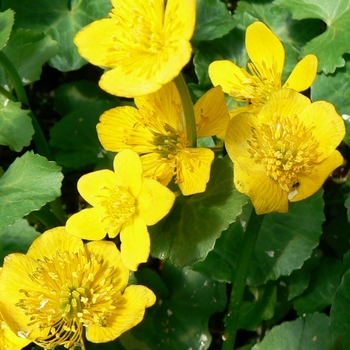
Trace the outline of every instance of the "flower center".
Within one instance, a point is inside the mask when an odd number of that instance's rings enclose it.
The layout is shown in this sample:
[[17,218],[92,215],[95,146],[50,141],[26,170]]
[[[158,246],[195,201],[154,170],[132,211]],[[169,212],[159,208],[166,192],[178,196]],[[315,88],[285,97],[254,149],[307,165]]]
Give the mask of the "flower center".
[[[81,251],[77,253],[61,252],[57,251],[56,255],[51,258],[44,257],[43,260],[37,260],[39,267],[28,277],[38,285],[37,290],[19,290],[25,295],[16,305],[24,310],[25,314],[30,316],[31,322],[27,325],[48,331],[46,336],[34,340],[37,344],[48,349],[52,349],[56,346],[63,345],[70,350],[78,346],[84,347],[82,336],[83,326],[95,325],[105,327],[118,301],[113,281],[113,267],[109,268],[105,266],[103,259],[93,254],[89,256]],[[21,332],[22,338],[25,333]]]
[[234,100],[258,107],[260,107],[267,102],[271,94],[281,88],[281,78],[280,74],[276,73],[276,69],[274,67],[268,68],[263,60],[261,67],[258,67],[252,63],[248,63],[248,68],[251,73],[250,75],[245,69],[240,70],[245,74],[245,79],[238,84],[232,81],[232,87],[230,93]]
[[101,201],[101,205],[105,208],[105,215],[101,219],[102,221],[108,218],[111,226],[119,226],[130,220],[131,217],[134,216],[136,209],[136,200],[134,196],[129,192],[127,186],[117,186],[114,188],[108,188],[109,192],[105,199]]
[[319,144],[313,134],[313,126],[305,127],[296,115],[293,120],[286,117],[279,117],[274,124],[262,124],[256,129],[252,127],[252,138],[248,140],[249,148],[249,152],[256,163],[264,166],[266,170],[266,174],[272,181],[276,181],[282,189],[289,193],[289,200],[297,194],[297,189],[300,185],[299,174],[311,174],[313,167],[321,153],[318,149]]

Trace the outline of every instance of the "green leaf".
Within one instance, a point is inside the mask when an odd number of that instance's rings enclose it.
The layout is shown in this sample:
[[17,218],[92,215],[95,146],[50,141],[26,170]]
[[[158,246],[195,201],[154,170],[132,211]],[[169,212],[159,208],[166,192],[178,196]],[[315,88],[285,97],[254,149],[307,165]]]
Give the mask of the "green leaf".
[[53,162],[48,161],[47,159],[30,151],[26,153],[21,157],[16,159],[0,179],[0,228],[11,224],[26,215],[32,211],[40,209],[42,206],[60,196],[60,189],[63,176],[60,171],[60,168]]
[[247,197],[236,190],[233,183],[233,166],[231,161],[227,156],[223,159],[216,159],[212,165],[211,174],[211,178],[204,193],[194,195],[186,197],[178,196],[172,211],[158,224],[150,228],[152,256],[157,257],[162,259],[169,258],[175,266],[179,267],[191,265],[204,259],[213,248],[216,240],[229,225],[231,223],[235,221],[237,215],[240,214],[242,206],[247,202]]
[[16,14],[15,29],[21,28],[28,29],[45,33],[57,42],[59,51],[58,54],[49,60],[49,64],[53,67],[64,72],[78,69],[83,66],[86,62],[78,53],[77,49],[73,42],[74,35],[83,27],[100,18],[107,17],[111,7],[110,0],[84,0],[78,1],[56,0],[54,3],[50,0],[38,0],[34,1],[28,0],[15,1],[11,0],[3,0],[1,9],[12,8]]
[[262,225],[253,255],[248,280],[248,285],[259,285],[264,283],[270,279],[274,280],[283,275],[289,275],[293,270],[301,268],[305,260],[310,257],[314,248],[318,245],[320,236],[322,232],[322,225],[324,221],[322,190],[319,190],[316,194],[300,202],[290,203],[290,207],[289,212],[284,214],[278,213],[271,213],[266,215]]
[[21,103],[12,101],[5,98],[4,96],[0,95],[0,144],[8,146],[17,152],[21,151],[25,146],[29,146],[31,140],[34,133],[34,129],[32,125],[31,119],[29,115],[29,111],[21,109]]
[[12,27],[14,23],[14,13],[15,12],[10,9],[9,9],[4,12],[0,13],[0,50],[4,48],[7,43],[11,33]]
[[333,104],[338,112],[338,113],[350,115],[350,60],[348,55],[346,60],[345,67],[337,69],[334,74],[325,75],[324,73],[318,74],[311,88],[311,99],[314,101],[321,100],[325,100]]
[[209,41],[224,36],[232,30],[234,26],[234,22],[231,14],[224,3],[217,0],[197,0],[197,5],[196,26],[193,38],[192,39],[193,42],[205,41]]
[[5,256],[11,253],[19,252],[20,253],[26,253],[29,247],[34,240],[36,238],[40,235],[34,228],[28,224],[27,220],[23,219],[17,221],[11,225],[0,229],[0,243],[1,241],[0,250],[0,262],[2,262]]
[[50,133],[50,144],[53,148],[55,159],[59,165],[69,169],[76,169],[91,164],[97,163],[106,156],[106,152],[101,145],[98,139],[96,128],[100,115],[105,111],[117,105],[119,100],[102,92],[95,83],[86,81],[81,81],[63,85],[57,90],[54,104],[56,108],[64,117],[51,128]]
[[312,350],[329,350],[329,346],[331,345],[331,336],[329,326],[329,317],[323,314],[314,313],[315,314],[296,319],[295,321],[285,322],[278,326],[272,328],[262,341],[254,346],[251,350],[276,350],[280,349],[287,350],[299,350],[303,349]]
[[[24,85],[29,84],[40,79],[43,64],[47,62],[52,57],[57,54],[57,43],[48,36],[42,33],[35,32],[31,30],[18,29],[13,31],[7,46],[3,50],[3,51],[15,67]],[[0,81],[1,85],[5,85],[12,86],[11,80],[2,67],[0,70]]]
[[309,42],[305,47],[303,51],[303,55],[311,53],[315,54],[319,60],[319,71],[322,71],[326,74],[333,73],[337,67],[343,67],[345,62],[342,56],[346,53],[350,53],[350,35],[348,29],[350,25],[350,0],[326,0],[322,1],[314,0],[275,0],[276,4],[289,10],[292,14],[294,19],[316,18],[324,21],[327,25],[326,31]]
[[[214,312],[222,311],[226,303],[226,290],[224,284],[213,281],[194,271],[189,268],[177,269],[168,262],[166,262],[161,272],[161,276],[164,284],[169,291],[168,296],[158,294],[158,289],[154,290],[157,297],[157,303],[151,308],[146,310],[146,315],[142,323],[131,330],[132,334],[137,338],[145,342],[150,349],[199,349],[203,350],[208,349],[211,342],[211,336],[208,329],[208,324],[209,318]],[[146,282],[145,286],[150,286]]]
[[330,313],[330,324],[333,340],[339,340],[342,344],[344,349],[348,349],[350,346],[350,325],[349,321],[350,317],[350,269],[344,275],[340,284],[335,293]]
[[294,303],[294,307],[299,316],[305,313],[310,313],[324,310],[327,306],[331,305],[334,294],[337,287],[339,285],[342,274],[342,268],[343,266],[341,261],[331,258],[322,258],[319,266],[312,271],[312,273],[309,286],[302,295],[295,299]]

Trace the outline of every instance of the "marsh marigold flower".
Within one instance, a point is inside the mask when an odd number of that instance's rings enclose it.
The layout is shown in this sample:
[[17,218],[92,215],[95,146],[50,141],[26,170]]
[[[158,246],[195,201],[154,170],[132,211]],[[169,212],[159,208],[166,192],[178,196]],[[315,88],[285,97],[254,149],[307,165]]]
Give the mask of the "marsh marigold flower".
[[3,316],[12,331],[24,338],[31,340],[45,349],[52,349],[61,344],[70,350],[80,345],[83,350],[83,329],[88,340],[97,343],[107,342],[113,340],[140,322],[143,318],[146,307],[152,306],[155,302],[155,297],[152,291],[141,285],[128,285],[129,272],[122,262],[119,251],[113,242],[102,241],[83,244],[82,240],[67,233],[63,226],[45,232],[34,241],[26,255],[18,253],[10,254],[5,258],[3,270],[0,276],[0,304]]
[[101,88],[110,93],[119,96],[132,97],[146,94],[156,91],[163,85],[173,80],[190,60],[192,52],[190,41],[194,31],[196,14],[196,0],[179,1],[175,0],[168,0],[164,10],[165,0],[152,0],[148,1],[142,0],[111,0],[113,7],[109,18],[99,20],[92,23],[76,34],[74,41],[78,48],[79,53],[92,64],[110,69],[103,74],[99,83]]
[[114,171],[108,170],[96,171],[82,176],[78,182],[78,190],[81,195],[92,207],[84,209],[70,217],[65,225],[68,232],[78,237],[90,240],[100,240],[107,235],[111,238],[115,238],[120,232],[121,248],[121,258],[126,267],[131,270],[136,270],[139,264],[147,261],[150,250],[150,239],[147,226],[153,225],[163,218],[170,211],[176,196],[167,188],[155,180],[143,178],[142,162],[136,152],[130,150],[125,150],[114,157]]
[[[180,97],[174,83],[170,82],[155,93],[135,98],[136,108],[129,106],[117,107],[105,112],[101,117],[97,129],[100,141],[106,150],[118,152],[124,149],[132,149],[141,155],[145,176],[156,179],[166,186],[175,175],[175,180],[184,195],[189,195],[205,191],[207,182],[209,181],[211,164],[214,158],[214,152],[207,148],[190,148],[186,133],[186,127],[183,120],[183,112]],[[194,107],[198,138],[215,135],[226,129],[229,118],[229,114],[221,88],[217,87],[208,91],[205,95],[200,98]]]
[[275,34],[262,22],[256,22],[248,26],[246,33],[246,49],[251,61],[248,65],[248,70],[239,67],[231,61],[227,60],[214,61],[209,67],[209,76],[214,86],[221,85],[224,92],[230,95],[233,100],[245,103],[245,106],[237,107],[230,112],[232,117],[243,112],[247,112],[258,113],[260,109],[269,99],[271,94],[282,88],[290,88],[299,92],[305,90],[310,87],[316,77],[318,60],[316,56],[311,54],[306,56],[298,63],[285,83],[282,85],[282,76],[285,60],[285,52],[282,44]]
[[250,197],[257,213],[288,212],[288,201],[294,202],[307,198],[316,192],[322,185],[331,172],[342,164],[343,158],[336,149],[345,135],[345,128],[343,120],[337,113],[332,104],[322,101],[312,103],[309,99],[293,90],[289,89],[283,89],[271,95],[269,101],[262,107],[258,115],[247,113],[240,114],[231,119],[226,134],[226,146],[228,153],[234,164],[234,181],[237,189]]

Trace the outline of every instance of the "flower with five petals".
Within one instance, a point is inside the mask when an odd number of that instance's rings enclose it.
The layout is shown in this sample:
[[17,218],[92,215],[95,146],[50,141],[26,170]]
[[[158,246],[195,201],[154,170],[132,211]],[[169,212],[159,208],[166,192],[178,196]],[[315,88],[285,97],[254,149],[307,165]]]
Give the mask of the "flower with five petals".
[[[174,83],[170,82],[155,93],[134,98],[137,108],[129,106],[117,107],[105,112],[101,117],[96,129],[101,143],[106,150],[118,152],[124,149],[131,149],[140,154],[143,165],[145,176],[156,179],[167,186],[173,177],[184,195],[189,195],[205,191],[207,182],[209,181],[211,164],[214,158],[214,152],[207,148],[190,148],[186,133],[186,126],[183,119],[183,111],[179,94]],[[225,130],[229,120],[229,115],[224,96],[220,86],[210,90],[198,100],[194,107],[196,121],[197,135],[200,138],[216,135]]]
[[196,15],[196,0],[179,1],[175,0],[168,0],[165,8],[163,0],[125,0],[121,1],[111,0],[113,7],[109,18],[99,20],[92,23],[78,32],[73,40],[78,48],[79,53],[92,64],[110,69],[103,74],[99,83],[101,88],[110,93],[118,96],[131,97],[147,94],[155,91],[165,84],[173,80],[190,60],[192,52],[190,41],[194,31]]
[[311,54],[304,57],[296,66],[284,84],[281,83],[285,60],[285,51],[282,44],[278,38],[266,25],[261,22],[256,22],[248,26],[246,33],[246,49],[251,61],[248,65],[248,70],[239,67],[229,60],[222,60],[212,62],[209,67],[209,76],[214,86],[220,85],[225,93],[229,94],[234,101],[246,103],[245,104],[230,111],[231,118],[238,114],[243,112],[258,113],[260,109],[269,99],[272,93],[277,91],[282,88],[290,88],[299,92],[305,90],[310,87],[316,77],[318,60],[316,56]]
[[237,190],[248,195],[251,199],[257,214],[262,214],[272,212],[288,212],[288,201],[294,202],[302,200],[314,194],[323,184],[332,171],[342,164],[343,160],[341,155],[336,149],[345,135],[345,127],[343,119],[337,113],[333,105],[324,101],[311,102],[308,98],[291,89],[282,89],[272,95],[267,103],[263,106],[258,114],[242,113],[231,119],[226,134],[226,146],[228,153],[234,164],[234,180]]
[[119,251],[113,242],[101,241],[84,244],[80,238],[68,234],[63,226],[45,232],[34,241],[26,254],[14,253],[5,257],[4,265],[0,278],[0,305],[4,319],[14,333],[47,349],[53,349],[60,345],[72,350],[79,346],[84,350],[83,333],[85,329],[86,338],[91,342],[100,343],[111,341],[143,320],[145,308],[152,306],[156,299],[154,293],[144,286],[128,285],[129,271],[122,263]]
[[130,270],[136,270],[139,264],[147,261],[150,250],[150,239],[147,227],[156,223],[169,213],[176,196],[167,188],[155,180],[144,178],[141,160],[133,150],[124,150],[116,155],[114,159],[114,171],[105,169],[83,175],[78,182],[78,190],[82,197],[93,207],[84,209],[70,217],[65,225],[68,233],[84,239],[93,240],[103,239],[107,233],[110,238],[115,238],[120,232],[121,248],[121,258],[126,267]]

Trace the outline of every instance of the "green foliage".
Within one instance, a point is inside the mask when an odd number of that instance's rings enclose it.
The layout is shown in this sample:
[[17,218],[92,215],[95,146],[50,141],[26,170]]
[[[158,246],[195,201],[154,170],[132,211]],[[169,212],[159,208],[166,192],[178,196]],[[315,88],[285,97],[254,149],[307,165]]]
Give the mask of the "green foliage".
[[6,45],[11,33],[12,27],[14,23],[14,12],[10,9],[7,10],[7,11],[0,13],[0,49],[3,49],[5,45]]
[[50,162],[45,158],[31,152],[26,153],[21,157],[16,159],[0,179],[0,228],[9,225],[31,212],[39,209],[45,204],[60,196],[61,181],[63,177],[58,166],[54,162]]
[[320,35],[309,42],[303,49],[303,55],[311,53],[315,54],[319,60],[319,71],[323,71],[325,74],[334,73],[336,68],[345,66],[345,62],[342,56],[346,53],[350,53],[350,44],[345,33],[347,33],[350,23],[350,2],[347,0],[327,0],[323,1],[313,0],[274,0],[275,3],[285,8],[292,13],[294,19],[316,18],[324,21],[327,26],[326,30]]

